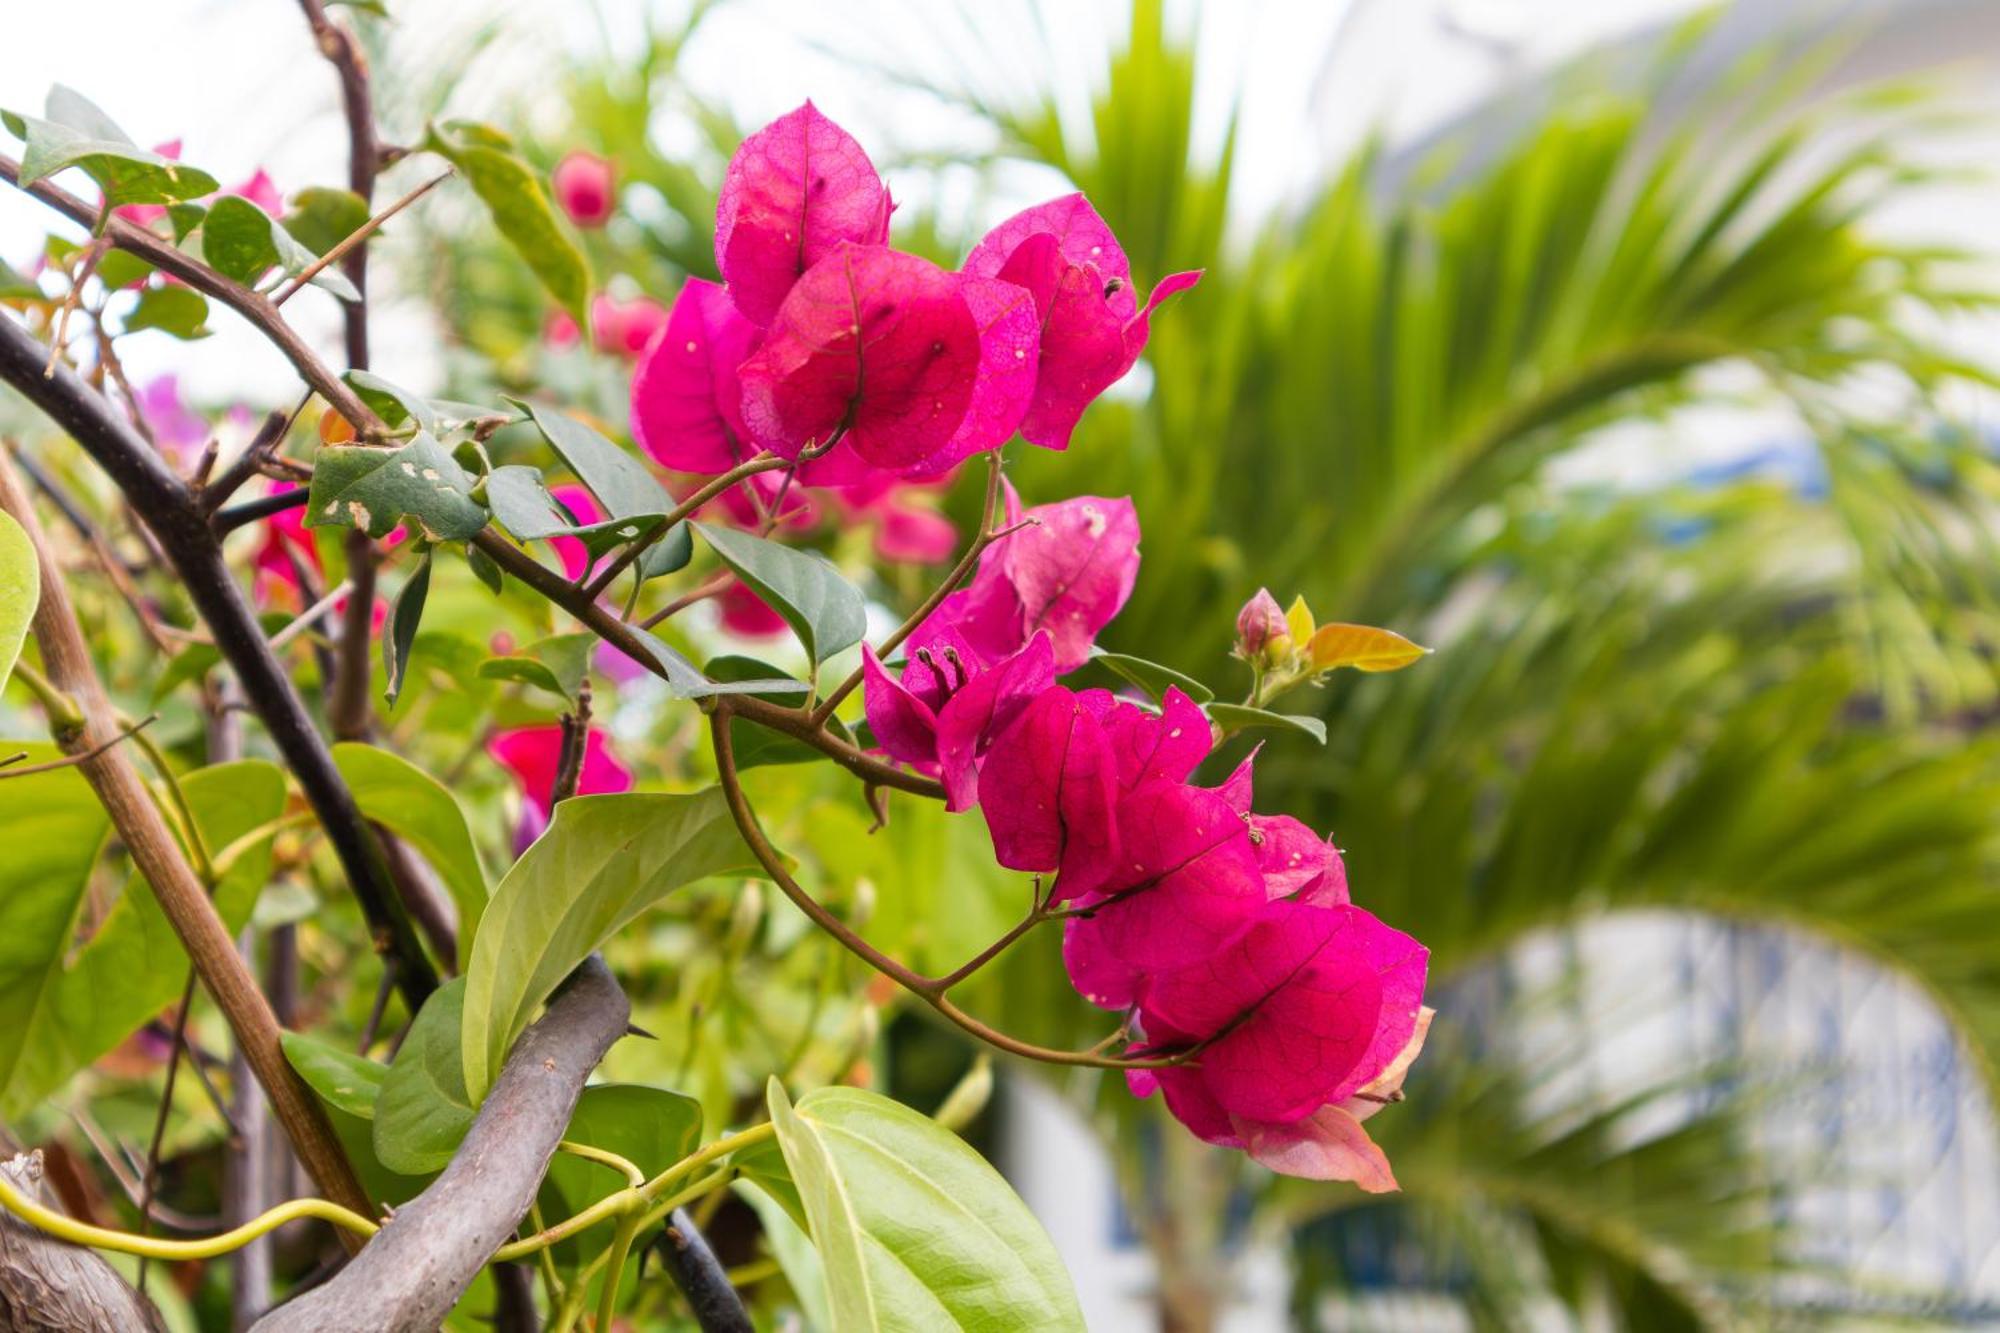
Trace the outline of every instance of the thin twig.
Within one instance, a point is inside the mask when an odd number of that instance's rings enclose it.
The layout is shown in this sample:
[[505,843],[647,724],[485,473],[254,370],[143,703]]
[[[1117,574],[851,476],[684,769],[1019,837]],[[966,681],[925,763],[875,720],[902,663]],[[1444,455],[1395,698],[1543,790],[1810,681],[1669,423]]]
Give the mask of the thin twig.
[[764,454],[746,461],[712,479],[683,500],[650,530],[632,543],[586,585],[586,591],[594,598],[600,595],[621,572],[679,523],[691,517],[703,506],[733,486],[753,475],[791,465],[778,455]]
[[455,168],[447,168],[444,172],[418,186],[372,217],[299,273],[290,285],[271,297],[273,307],[281,307],[287,300],[328,266],[343,259],[356,246],[362,243],[388,220],[415,202],[455,173]]
[[270,636],[269,645],[272,651],[277,651],[309,629],[346,595],[352,585],[344,580]]
[[[171,1108],[180,1060],[185,1044],[185,1032],[197,977],[195,968],[189,967],[176,1013],[163,1088],[140,1181],[139,1218],[140,1236],[150,1235],[152,1198],[156,1189],[160,1155]],[[140,1292],[145,1292],[149,1262],[142,1256],[139,1264],[136,1284]]]
[[113,747],[132,737],[158,719],[158,714],[154,712],[85,752],[24,767],[10,767],[20,758],[26,757],[26,753],[0,762],[0,780],[8,780],[78,766],[95,759]]
[[800,886],[760,827],[744,793],[738,776],[728,725],[734,699],[720,703],[711,715],[711,733],[720,781],[731,816],[758,863],[799,910],[852,953],[920,999],[967,1033],[1001,1050],[1044,1063],[1114,1069],[1171,1067],[1187,1063],[1196,1053],[1191,1050],[1165,1056],[1128,1059],[1043,1047],[1006,1034],[967,1014],[946,996],[942,978],[927,977],[877,949]]
[[214,513],[246,482],[256,474],[265,456],[273,452],[286,436],[298,414],[312,398],[309,390],[289,415],[276,411],[268,412],[250,443],[213,481],[198,488],[199,503],[206,512]]

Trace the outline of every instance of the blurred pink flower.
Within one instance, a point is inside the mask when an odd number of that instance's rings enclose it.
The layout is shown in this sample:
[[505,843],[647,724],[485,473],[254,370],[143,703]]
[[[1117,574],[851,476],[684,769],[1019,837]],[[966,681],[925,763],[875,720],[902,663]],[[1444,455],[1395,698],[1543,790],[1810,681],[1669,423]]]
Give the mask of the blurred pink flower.
[[615,198],[615,180],[613,166],[608,160],[583,150],[573,150],[560,160],[552,173],[551,182],[557,203],[574,224],[584,228],[602,227],[611,216]]

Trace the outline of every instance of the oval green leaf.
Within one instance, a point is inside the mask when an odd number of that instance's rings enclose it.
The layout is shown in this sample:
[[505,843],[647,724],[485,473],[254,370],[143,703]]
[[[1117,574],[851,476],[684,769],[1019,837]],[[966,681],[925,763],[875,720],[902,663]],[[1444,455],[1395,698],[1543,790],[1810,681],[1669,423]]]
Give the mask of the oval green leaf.
[[459,916],[458,955],[461,961],[469,956],[474,936],[488,900],[487,881],[463,810],[448,788],[420,768],[394,753],[358,742],[342,742],[332,748],[333,759],[365,817],[385,827],[419,851],[443,879]]
[[377,1159],[391,1172],[419,1176],[445,1166],[474,1119],[477,1098],[468,1094],[459,1046],[467,984],[463,977],[446,982],[427,999],[383,1080],[374,1113],[373,1144]]
[[39,600],[39,567],[32,544],[19,523],[6,513],[0,511],[0,687],[5,685],[17,660]]
[[488,1090],[510,1046],[558,984],[626,923],[679,887],[727,870],[747,873],[752,861],[716,788],[692,795],[645,793],[576,797],[558,804],[550,829],[529,848],[502,879],[488,905],[467,966],[463,1029],[463,1083],[475,1100]]
[[849,1088],[821,1088],[792,1105],[775,1078],[768,1087],[769,1106],[786,1165],[800,1195],[824,1271],[833,1333],[890,1330],[1084,1330],[1083,1319],[1070,1278],[1046,1232],[996,1170],[963,1141],[924,1116],[880,1095]]
[[816,664],[859,642],[866,631],[865,604],[861,594],[825,557],[734,530],[699,524],[695,527],[724,563],[786,620]]

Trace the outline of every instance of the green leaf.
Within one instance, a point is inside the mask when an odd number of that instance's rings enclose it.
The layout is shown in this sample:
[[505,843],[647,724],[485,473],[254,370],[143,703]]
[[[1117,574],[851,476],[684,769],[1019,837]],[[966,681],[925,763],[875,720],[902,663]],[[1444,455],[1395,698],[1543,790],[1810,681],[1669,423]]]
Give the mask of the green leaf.
[[151,702],[156,706],[183,683],[200,680],[222,660],[220,651],[213,643],[195,642],[182,650],[169,660],[153,688]]
[[477,1099],[468,1094],[459,1044],[468,983],[462,976],[444,983],[426,1000],[387,1073],[374,1109],[373,1138],[374,1153],[385,1167],[400,1174],[419,1175],[438,1170],[447,1164],[474,1118]]
[[435,435],[440,432],[436,410],[426,399],[372,372],[361,370],[348,370],[341,376],[369,408],[375,412],[393,430],[413,421],[421,431]]
[[[0,842],[10,849],[0,861],[0,1115],[16,1116],[46,1099],[74,1073],[109,1051],[175,999],[187,971],[186,953],[146,883],[134,874],[89,940],[78,947],[71,939],[105,832],[102,811],[84,808],[95,799],[74,769],[8,780],[0,792]],[[179,778],[205,846],[213,853],[279,817],[285,801],[285,775],[268,762],[251,760],[212,766]],[[216,910],[231,933],[242,928],[269,873],[270,845],[265,839],[235,858],[213,893]],[[30,758],[47,758],[48,747],[39,747]]]
[[[633,1163],[650,1178],[682,1159],[697,1148],[702,1121],[700,1102],[679,1093],[637,1084],[599,1084],[584,1089],[564,1139],[618,1154]],[[551,1221],[569,1216],[628,1184],[616,1169],[559,1151],[551,1161],[540,1195],[544,1218]],[[614,1224],[608,1220],[579,1234],[565,1258],[592,1254],[609,1240]]]
[[[114,248],[105,251],[99,259],[95,272],[97,277],[107,289],[118,291],[135,286],[156,271],[150,263],[127,251]],[[6,295],[5,290],[0,290],[0,295]]]
[[400,588],[389,616],[388,632],[383,639],[383,653],[386,676],[386,700],[392,711],[401,692],[407,669],[410,652],[428,596],[432,566],[432,552],[426,548],[417,567]]
[[591,285],[588,265],[582,253],[563,230],[537,175],[516,156],[511,140],[491,128],[458,120],[431,128],[424,146],[453,162],[487,208],[502,235],[529,266],[552,296],[583,328],[588,326],[587,306]]
[[[702,669],[718,686],[786,705],[809,690],[809,686],[766,662],[743,655],[722,655],[708,661]],[[738,769],[826,760],[826,754],[792,737],[738,718],[730,719],[732,749]],[[828,728],[845,741],[853,739],[846,726],[839,718],[828,718]]]
[[34,549],[26,533],[11,515],[0,511],[0,687],[4,687],[12,672],[39,601],[39,568]]
[[645,581],[676,572],[686,567],[692,558],[693,545],[691,527],[684,521],[676,524],[641,555],[637,563],[640,580]]
[[545,440],[597,500],[612,519],[641,520],[661,518],[676,507],[676,502],[642,462],[587,424],[560,410],[510,398],[509,402],[526,412]]
[[451,791],[428,773],[395,753],[357,742],[341,742],[332,747],[333,760],[365,817],[382,825],[417,849],[437,872],[451,896],[459,918],[458,955],[461,962],[470,956],[473,939],[488,900],[487,882],[464,811]]
[[[314,264],[319,257],[255,204],[239,196],[225,195],[210,205],[196,238],[203,260],[241,284],[255,286],[274,268],[290,276],[299,276]],[[345,276],[331,266],[316,273],[310,281],[349,301],[360,301],[360,294]]]
[[496,887],[466,968],[463,1045],[465,1085],[476,1097],[485,1093],[511,1045],[555,987],[620,928],[674,890],[707,876],[733,871],[747,873],[751,861],[717,789],[690,795],[647,793],[576,797],[558,804],[550,828],[520,858]]
[[832,1329],[832,1313],[828,1304],[824,1270],[810,1237],[790,1211],[764,1190],[746,1180],[731,1186],[735,1193],[756,1213],[767,1244],[785,1277],[809,1328],[817,1330]]
[[815,664],[861,641],[866,630],[865,605],[861,595],[823,555],[800,550],[734,530],[697,523],[696,528],[725,564],[779,613],[793,629]]
[[158,329],[180,339],[190,341],[207,337],[211,331],[206,324],[209,307],[206,297],[182,285],[145,289],[132,311],[123,320],[125,332],[132,333],[147,329]]
[[372,536],[384,536],[407,518],[432,542],[457,541],[473,538],[486,524],[487,512],[470,497],[474,479],[431,435],[419,432],[404,448],[394,450],[356,445],[324,446],[317,453],[307,512],[308,526],[359,527]]
[[321,256],[361,227],[370,217],[368,205],[358,194],[348,190],[325,187],[310,187],[293,194],[283,224],[287,231],[317,256]]
[[44,120],[5,110],[0,116],[9,130],[26,144],[19,172],[22,189],[68,167],[80,167],[100,186],[107,204],[164,203],[203,196],[219,188],[218,182],[208,174],[137,146],[110,118],[81,95],[58,84],[49,91]]
[[575,633],[547,637],[528,644],[517,653],[489,658],[478,669],[483,678],[519,681],[545,690],[567,701],[574,702],[588,673],[591,656],[597,641],[595,634]]
[[181,202],[167,205],[167,214],[176,244],[182,244],[206,219],[207,208],[199,203]]
[[767,1089],[771,1115],[787,1166],[801,1197],[824,1271],[833,1333],[895,1329],[1038,1330],[1085,1329],[1072,1284],[1048,1235],[996,1170],[958,1137],[900,1103],[853,1088],[817,1089],[792,1106],[776,1078]]
[[377,1100],[389,1070],[384,1065],[303,1033],[286,1031],[281,1034],[281,1043],[287,1059],[297,1073],[327,1105],[363,1119],[373,1120]]
[[1170,667],[1126,654],[1094,650],[1091,659],[1122,679],[1144,691],[1156,701],[1162,700],[1168,687],[1177,687],[1197,704],[1206,704],[1214,698],[1214,692],[1201,682]]
[[467,565],[474,576],[496,596],[503,592],[505,586],[504,573],[490,555],[475,545],[468,542],[463,548]]
[[527,541],[574,533],[579,528],[574,519],[550,494],[538,468],[515,464],[495,468],[485,478],[485,495],[495,520],[518,540]]
[[1210,719],[1228,734],[1259,728],[1293,731],[1309,737],[1323,745],[1327,738],[1325,723],[1322,719],[1310,715],[1284,714],[1242,705],[1211,703],[1205,709]]

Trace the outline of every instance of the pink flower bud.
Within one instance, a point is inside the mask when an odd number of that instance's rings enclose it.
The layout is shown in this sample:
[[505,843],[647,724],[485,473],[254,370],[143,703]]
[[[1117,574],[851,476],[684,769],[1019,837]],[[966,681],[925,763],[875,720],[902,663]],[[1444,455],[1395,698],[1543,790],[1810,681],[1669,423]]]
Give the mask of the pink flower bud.
[[1288,626],[1283,610],[1266,588],[1261,588],[1240,610],[1236,623],[1238,654],[1247,659],[1255,659],[1264,653],[1274,640],[1288,635]]
[[615,194],[615,180],[613,166],[608,160],[578,149],[569,153],[556,165],[551,178],[556,200],[567,216],[580,228],[601,228],[611,216]]

